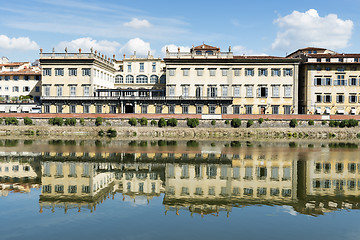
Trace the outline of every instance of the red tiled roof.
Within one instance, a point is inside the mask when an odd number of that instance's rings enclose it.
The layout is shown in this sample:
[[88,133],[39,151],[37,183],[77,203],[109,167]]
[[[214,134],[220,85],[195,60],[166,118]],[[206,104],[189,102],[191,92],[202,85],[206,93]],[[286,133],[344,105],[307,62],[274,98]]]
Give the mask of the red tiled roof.
[[12,62],[10,63],[0,64],[0,67],[4,67],[3,66],[7,67],[10,66],[8,67],[15,66],[20,66],[25,64],[29,64],[29,62]]
[[192,48],[194,49],[192,50],[214,50],[218,51],[221,49],[216,47],[215,47],[205,44],[200,45]]
[[351,54],[334,54],[328,53],[330,54],[309,54],[308,57],[311,58],[329,58],[333,57],[338,58],[350,58],[348,57],[352,58],[354,57],[359,58],[360,56],[360,54],[353,53]]
[[284,57],[270,56],[248,56],[244,55],[246,56],[235,56],[232,58],[237,59],[288,59]]
[[41,75],[41,71],[36,71],[29,69],[21,69],[23,70],[15,71],[5,71],[1,72],[0,70],[0,74],[1,76],[12,75]]

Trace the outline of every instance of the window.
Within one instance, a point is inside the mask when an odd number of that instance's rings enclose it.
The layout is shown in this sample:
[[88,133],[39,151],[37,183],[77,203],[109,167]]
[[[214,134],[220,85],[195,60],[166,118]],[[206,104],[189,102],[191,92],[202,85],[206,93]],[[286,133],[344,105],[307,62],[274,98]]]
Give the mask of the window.
[[69,68],[69,76],[77,76],[77,69],[75,68]]
[[35,87],[35,92],[40,92],[40,87],[38,86]]
[[211,98],[217,97],[217,88],[215,87],[208,87],[207,92],[207,96],[209,97],[213,97]]
[[51,76],[51,68],[44,68],[43,71],[43,75],[46,76]]
[[127,75],[126,78],[125,83],[134,83],[134,77],[131,75]]
[[43,185],[42,189],[43,193],[51,193],[51,185]]
[[357,84],[357,79],[355,78],[350,78],[349,82],[349,86],[356,86]]
[[279,188],[270,188],[270,196],[279,196],[280,190],[279,192]]
[[284,89],[284,97],[291,97],[292,96],[291,91],[292,93],[291,89],[292,91],[292,87],[290,86],[285,86]]
[[18,81],[19,80],[19,76],[15,75],[14,74],[13,79],[14,81]]
[[343,58],[338,58],[339,63],[340,62],[343,62]]
[[128,69],[127,67],[129,73],[130,71],[131,73],[132,69],[131,63],[128,63]]
[[221,112],[222,114],[226,114],[229,112],[227,111],[228,107],[226,106],[222,106],[221,108]]
[[10,76],[5,76],[5,80],[8,81],[10,80]]
[[251,105],[247,105],[245,106],[246,110],[246,114],[252,114],[252,110],[253,106]]
[[316,94],[316,101],[317,103],[321,103],[322,101],[322,95],[320,94]]
[[240,114],[240,106],[238,105],[234,105],[233,108],[233,114]]
[[215,114],[216,108],[216,106],[210,105],[209,108],[209,114]]
[[171,76],[175,76],[175,69],[169,69],[169,75]]
[[253,97],[253,86],[246,86],[246,97]]
[[156,72],[156,62],[153,62],[152,65],[152,72]]
[[162,112],[162,107],[163,109],[162,105],[156,105],[155,112],[157,114],[161,114]]
[[274,105],[273,107],[272,105],[272,114],[279,114],[279,106],[278,105]]
[[50,113],[50,105],[44,105],[44,113]]
[[197,98],[203,97],[202,96],[202,88],[203,87],[199,86],[195,88],[197,89],[196,90],[195,94]]
[[267,76],[268,74],[268,70],[264,68],[260,68],[259,70],[258,68],[258,76]]
[[64,76],[64,68],[55,68],[55,76]]
[[70,185],[68,188],[68,193],[77,193],[77,186],[75,185]]
[[275,69],[271,69],[271,72],[272,76],[280,76],[281,74],[281,72],[279,68],[273,68]]
[[57,113],[62,113],[62,106],[63,105],[59,104],[55,107],[57,107]]
[[216,69],[212,68],[210,69],[209,70],[209,75],[211,76],[215,76],[216,74]]
[[188,97],[189,95],[189,86],[182,86],[182,96],[184,97]]
[[326,103],[331,103],[332,99],[332,96],[328,94],[327,93],[324,97],[323,102]]
[[283,72],[283,76],[293,76],[293,69],[284,69]]
[[102,113],[102,105],[96,105],[96,113]]
[[76,96],[76,86],[70,86],[70,96]]
[[89,108],[90,110],[90,106],[88,105],[84,105],[83,108],[83,113],[90,113]]
[[290,114],[291,112],[291,106],[289,105],[284,105],[284,114]]
[[336,71],[341,72],[345,72],[345,68],[344,67],[340,67],[336,69],[338,70]]
[[184,114],[188,114],[188,106],[182,106],[182,113]]
[[314,81],[314,85],[317,86],[318,85],[322,85],[322,78],[315,78]]
[[19,87],[17,86],[13,86],[12,91],[15,92],[19,92]]
[[272,97],[279,97],[279,87],[281,86],[275,85],[277,86],[273,86],[272,89],[273,90],[272,93]]
[[28,86],[24,86],[23,88],[23,92],[29,92],[30,91],[30,87]]
[[259,87],[257,90],[257,97],[264,98],[268,97],[268,88],[266,87]]
[[240,97],[240,86],[234,86],[234,97]]
[[226,96],[224,97],[228,96],[228,86],[223,86],[222,89],[222,96]]
[[335,80],[334,81],[334,86],[347,86],[347,80],[344,79],[344,75],[337,75],[337,79]]
[[222,69],[222,76],[228,76],[228,69]]
[[144,63],[140,63],[140,72],[144,72]]
[[202,106],[196,106],[196,114],[202,114]]
[[83,91],[84,89],[83,93],[84,91],[84,96],[89,96],[90,94],[90,87],[88,86],[84,86]]
[[76,105],[70,105],[70,113],[76,113]]
[[63,94],[63,90],[62,92],[63,88],[62,86],[57,86],[57,96],[62,96]]
[[64,193],[64,185],[55,185],[55,192],[58,193]]
[[203,69],[196,69],[197,71],[197,76],[203,76]]
[[5,91],[9,91],[9,86],[5,86]]
[[158,84],[158,76],[154,75],[151,75],[150,79],[150,83],[154,84]]
[[339,103],[343,103],[344,101],[344,95],[337,95],[336,98],[336,102]]
[[349,98],[349,103],[356,103],[357,101],[357,96],[355,95],[350,95]]
[[141,108],[141,113],[146,114],[147,114],[147,112],[148,106],[146,105],[142,105]]
[[118,83],[123,83],[123,76],[121,75],[116,75],[115,80],[115,84]]
[[240,76],[240,69],[234,69],[234,76]]
[[252,68],[246,68],[245,71],[245,76],[254,76],[254,69]]
[[138,75],[136,78],[136,83],[148,83],[148,77],[144,75]]
[[175,112],[175,107],[176,106],[172,105],[168,107],[169,114],[174,114]]
[[183,76],[189,76],[189,69],[182,69],[183,71]]
[[91,74],[91,69],[89,68],[82,68],[82,76],[90,76]]
[[[24,80],[26,81],[31,80],[31,77],[29,76],[24,76]],[[0,79],[1,81],[1,76]]]

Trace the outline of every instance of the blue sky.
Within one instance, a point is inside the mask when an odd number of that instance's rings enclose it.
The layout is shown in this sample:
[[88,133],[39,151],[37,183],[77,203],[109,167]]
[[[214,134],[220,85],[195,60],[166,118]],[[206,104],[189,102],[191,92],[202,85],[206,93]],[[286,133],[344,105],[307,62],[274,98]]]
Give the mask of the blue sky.
[[210,45],[221,47],[224,52],[231,45],[235,54],[257,55],[261,54],[282,56],[302,47],[313,46],[329,48],[341,52],[360,52],[359,39],[360,35],[359,30],[360,16],[357,12],[360,8],[360,0],[347,0],[337,1],[331,0],[273,1],[259,0],[245,1],[239,0],[205,1],[201,0],[193,1],[185,0],[181,1],[143,0],[104,0],[100,1],[90,0],[60,0],[56,1],[48,0],[20,0],[14,1],[0,0],[0,11],[1,15],[0,28],[0,56],[6,56],[12,61],[32,61],[39,57],[39,48],[43,48],[45,52],[50,52],[53,48],[62,52],[66,46],[71,51],[76,51],[81,47],[85,53],[92,47],[109,56],[116,53],[116,58],[120,59],[124,53],[129,54],[136,50],[138,54],[144,55],[149,51],[156,56],[163,56],[167,44],[174,52],[180,45],[185,52],[193,45],[200,45],[203,41]]

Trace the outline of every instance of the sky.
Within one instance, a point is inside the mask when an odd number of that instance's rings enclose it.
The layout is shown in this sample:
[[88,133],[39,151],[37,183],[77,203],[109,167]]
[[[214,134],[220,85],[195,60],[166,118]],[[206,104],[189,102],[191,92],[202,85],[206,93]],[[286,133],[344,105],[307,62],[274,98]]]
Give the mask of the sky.
[[20,0],[13,1],[0,0],[0,56],[6,56],[11,61],[33,61],[39,58],[39,49],[43,48],[43,52],[64,52],[65,47],[71,52],[77,52],[80,47],[83,52],[90,52],[90,47],[110,57],[115,54],[117,59],[122,59],[123,54],[147,55],[149,51],[154,57],[164,57],[166,48],[176,52],[179,46],[182,51],[188,51],[193,46],[204,44],[220,47],[222,51],[228,51],[230,46],[235,55],[263,55],[284,56],[298,49],[310,46],[327,48],[343,53],[360,53],[360,27],[359,0],[304,0],[300,1],[288,0],[245,0],[224,0],[220,1],[188,0],[177,1],[149,0]]

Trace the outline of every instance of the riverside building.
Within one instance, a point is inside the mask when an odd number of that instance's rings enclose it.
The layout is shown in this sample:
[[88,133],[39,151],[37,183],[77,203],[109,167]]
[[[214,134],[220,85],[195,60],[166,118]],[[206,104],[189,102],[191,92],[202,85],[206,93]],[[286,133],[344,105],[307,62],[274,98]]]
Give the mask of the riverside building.
[[360,113],[360,105],[359,107],[360,98],[359,94],[360,90],[360,54],[340,54],[330,50],[322,48],[303,48],[291,53],[288,57],[301,59],[302,62],[299,74],[299,87],[300,91],[299,96],[300,113],[305,114],[321,114],[328,115],[332,114],[353,115]]

